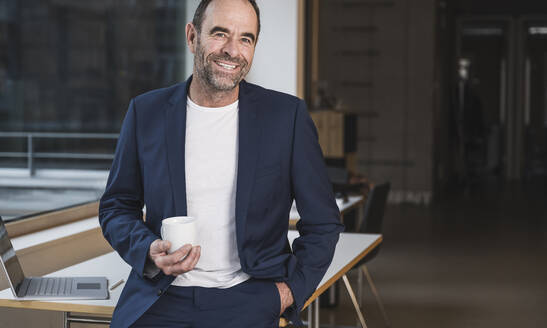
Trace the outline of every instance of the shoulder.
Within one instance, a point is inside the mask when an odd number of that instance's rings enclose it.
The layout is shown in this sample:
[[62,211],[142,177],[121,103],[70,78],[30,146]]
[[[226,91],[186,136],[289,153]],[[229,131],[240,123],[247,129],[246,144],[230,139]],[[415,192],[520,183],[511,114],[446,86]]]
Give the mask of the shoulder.
[[136,111],[160,110],[167,104],[174,101],[178,100],[179,97],[182,97],[186,90],[186,82],[182,82],[167,87],[153,90],[146,92],[135,97],[132,101]]
[[257,100],[262,104],[277,108],[292,108],[294,111],[299,105],[301,106],[304,102],[299,98],[295,96],[285,93],[269,89],[250,83],[246,82],[242,82],[242,92],[247,93]]

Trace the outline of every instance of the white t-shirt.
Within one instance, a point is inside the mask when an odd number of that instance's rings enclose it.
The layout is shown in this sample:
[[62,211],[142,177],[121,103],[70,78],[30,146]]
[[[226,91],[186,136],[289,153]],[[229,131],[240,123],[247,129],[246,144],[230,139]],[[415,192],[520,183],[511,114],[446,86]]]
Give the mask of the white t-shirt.
[[197,218],[198,241],[201,248],[201,256],[194,270],[188,272],[178,276],[171,284],[179,286],[192,286],[226,288],[231,287],[250,278],[241,269],[236,239],[235,206],[237,185],[238,133],[238,101],[224,107],[210,108],[197,105],[188,98],[187,102],[185,156],[185,168],[187,203],[187,215]]

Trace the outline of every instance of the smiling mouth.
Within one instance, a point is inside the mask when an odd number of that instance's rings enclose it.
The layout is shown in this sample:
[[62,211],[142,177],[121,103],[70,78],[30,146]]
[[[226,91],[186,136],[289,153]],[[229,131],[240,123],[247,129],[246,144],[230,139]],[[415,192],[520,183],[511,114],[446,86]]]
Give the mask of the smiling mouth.
[[230,64],[217,61],[215,61],[216,64],[223,68],[228,70],[232,70],[236,69],[239,65]]

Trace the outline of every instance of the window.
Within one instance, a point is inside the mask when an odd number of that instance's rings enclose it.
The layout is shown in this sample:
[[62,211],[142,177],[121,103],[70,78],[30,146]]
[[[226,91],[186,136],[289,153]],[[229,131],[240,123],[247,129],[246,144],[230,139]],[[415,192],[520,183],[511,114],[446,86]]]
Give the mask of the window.
[[[149,90],[171,85],[185,79],[185,43],[186,1],[162,0],[151,1],[117,0],[110,1],[28,0],[16,1],[0,0],[0,196],[5,200],[20,197],[28,202],[39,193],[37,187],[43,191],[43,206],[36,206],[39,211],[65,206],[68,194],[77,203],[99,197],[103,189],[81,177],[81,170],[107,172],[110,166],[118,133],[130,99]],[[8,212],[0,203],[0,215],[11,217],[29,213]],[[105,180],[106,174],[99,174],[97,179]],[[69,170],[78,170],[72,178]],[[47,176],[52,181],[48,186]]]

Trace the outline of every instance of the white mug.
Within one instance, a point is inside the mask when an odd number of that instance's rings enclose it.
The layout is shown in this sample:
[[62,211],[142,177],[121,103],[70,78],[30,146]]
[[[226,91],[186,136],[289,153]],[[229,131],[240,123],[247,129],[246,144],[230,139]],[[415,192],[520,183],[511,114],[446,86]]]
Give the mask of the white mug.
[[162,240],[168,240],[171,244],[171,246],[168,253],[172,253],[184,245],[187,244],[197,245],[197,223],[195,218],[186,216],[180,216],[176,217],[170,217],[162,220],[161,233]]

